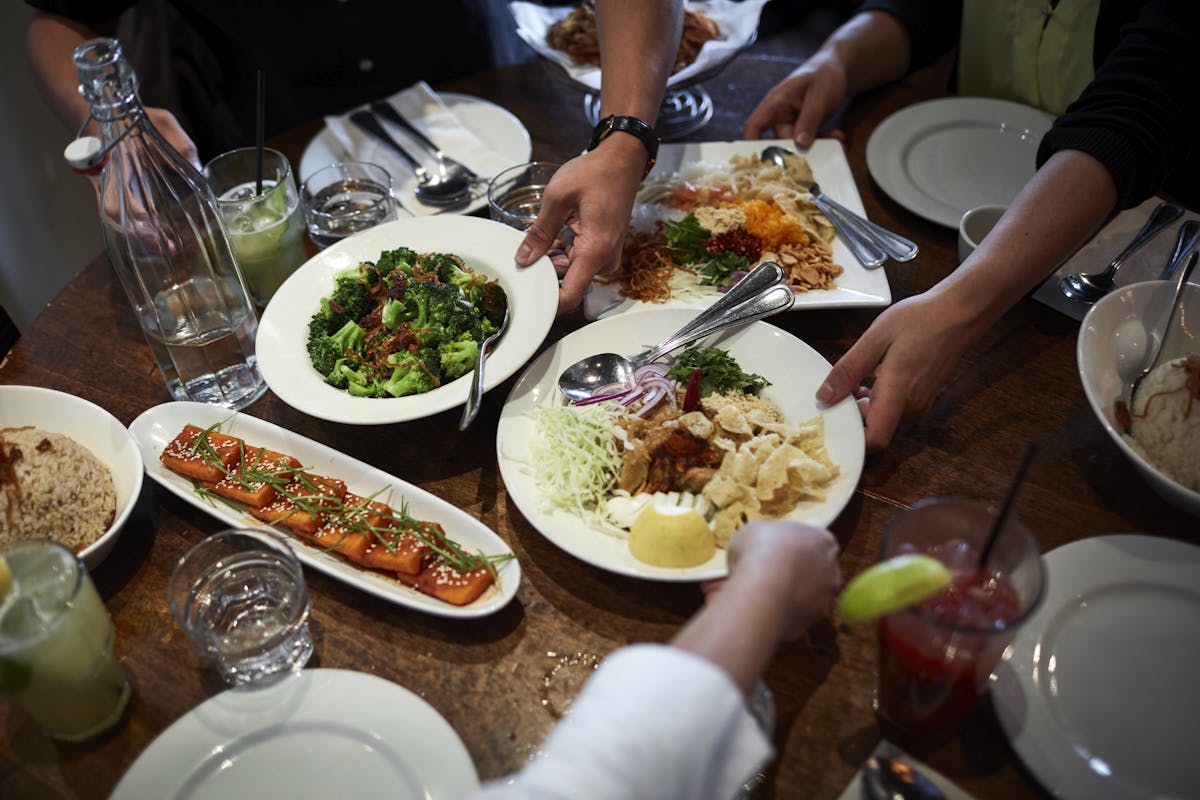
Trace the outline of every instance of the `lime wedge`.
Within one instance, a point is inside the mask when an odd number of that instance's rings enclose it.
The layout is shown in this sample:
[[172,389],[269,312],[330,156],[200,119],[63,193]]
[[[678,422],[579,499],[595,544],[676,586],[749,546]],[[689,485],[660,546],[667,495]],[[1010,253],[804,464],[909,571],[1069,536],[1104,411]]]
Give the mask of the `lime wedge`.
[[952,578],[950,571],[943,563],[929,556],[918,554],[909,554],[891,558],[874,565],[858,575],[844,588],[838,599],[837,608],[842,624],[849,625],[883,616],[910,606],[950,585]]
[[7,563],[6,559],[0,556],[0,601],[3,601],[4,598],[12,588],[13,580],[12,572]]

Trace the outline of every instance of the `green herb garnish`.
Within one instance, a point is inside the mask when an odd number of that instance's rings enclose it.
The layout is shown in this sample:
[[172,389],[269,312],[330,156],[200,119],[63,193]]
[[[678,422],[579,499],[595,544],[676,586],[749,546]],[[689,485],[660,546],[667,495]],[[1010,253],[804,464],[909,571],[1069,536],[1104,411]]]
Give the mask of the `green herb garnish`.
[[770,383],[763,376],[745,372],[727,352],[716,347],[689,347],[677,356],[666,374],[678,381],[687,382],[695,369],[699,371],[701,397],[733,391],[756,395]]

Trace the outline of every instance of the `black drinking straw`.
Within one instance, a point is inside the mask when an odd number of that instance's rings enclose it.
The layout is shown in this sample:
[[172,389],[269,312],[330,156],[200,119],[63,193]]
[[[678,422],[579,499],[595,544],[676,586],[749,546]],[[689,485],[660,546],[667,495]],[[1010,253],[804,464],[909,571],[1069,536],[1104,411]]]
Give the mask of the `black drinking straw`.
[[260,67],[257,71],[256,98],[256,197],[263,194],[263,170],[264,148],[265,118],[265,73]]
[[989,559],[1000,532],[1006,524],[1015,507],[1017,498],[1038,449],[1036,443],[1031,442],[1028,446],[1023,459],[1019,467],[1002,506],[997,516],[979,557],[979,567],[985,567]]

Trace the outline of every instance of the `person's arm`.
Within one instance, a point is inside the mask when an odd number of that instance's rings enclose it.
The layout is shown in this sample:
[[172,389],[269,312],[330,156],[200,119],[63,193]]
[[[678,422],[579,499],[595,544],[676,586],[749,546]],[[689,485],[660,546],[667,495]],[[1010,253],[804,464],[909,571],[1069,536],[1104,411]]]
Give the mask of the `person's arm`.
[[[925,293],[904,300],[887,309],[835,365],[816,395],[819,401],[831,404],[852,393],[859,398],[865,417],[867,450],[875,451],[887,446],[901,419],[925,413],[931,407],[964,350],[1099,229],[1116,207],[1117,192],[1113,177],[1105,167],[1089,155],[1072,149],[1056,152],[1029,181],[988,236],[958,269]],[[875,376],[870,391],[859,388],[864,378]]]
[[754,140],[773,129],[776,138],[792,138],[801,149],[810,146],[818,130],[847,97],[903,77],[907,72],[910,60],[910,42],[907,30],[894,15],[882,11],[866,11],[857,14],[835,31],[810,58],[766,94],[748,118],[743,131],[744,138]]
[[[619,262],[636,192],[642,180],[648,152],[642,142],[631,134],[615,133],[604,139],[596,148],[565,163],[547,186],[540,213],[515,255],[518,263],[526,266],[549,251],[565,224],[574,232],[559,298],[559,312],[577,307],[594,275],[614,269]],[[681,37],[683,5],[679,0],[597,0],[596,9],[602,67],[601,118],[614,115],[635,117],[654,125]]]
[[[88,105],[78,91],[78,80],[72,52],[81,43],[110,31],[102,24],[99,31],[81,22],[56,14],[37,12],[32,19],[26,31],[26,48],[35,83],[41,95],[54,114],[74,133],[88,118]],[[148,118],[168,142],[193,164],[199,167],[198,153],[195,145],[171,112],[162,108],[148,106],[145,110]]]
[[745,698],[780,641],[801,635],[813,621],[828,614],[840,583],[837,541],[826,531],[792,521],[750,522],[731,539],[730,577],[668,645],[635,645],[620,649],[605,660],[537,753],[518,774],[486,786],[477,797],[498,800],[502,798],[575,798],[585,786],[588,798],[675,797],[720,800],[731,797],[770,753],[769,740],[747,709]]

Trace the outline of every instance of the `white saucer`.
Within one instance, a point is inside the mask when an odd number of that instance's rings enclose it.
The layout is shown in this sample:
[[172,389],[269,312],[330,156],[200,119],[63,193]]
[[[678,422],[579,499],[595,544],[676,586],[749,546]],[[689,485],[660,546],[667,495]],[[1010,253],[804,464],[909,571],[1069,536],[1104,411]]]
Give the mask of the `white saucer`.
[[378,677],[345,670],[309,669],[262,690],[231,689],[204,702],[166,729],[137,759],[114,790],[110,800],[195,800],[241,798],[277,798],[323,800],[338,797],[387,797],[396,800],[454,800],[479,787],[478,775],[460,738],[435,709],[407,689]]
[[956,228],[964,212],[979,205],[1008,205],[1034,173],[1037,148],[1043,135],[1050,129],[1054,117],[1046,112],[1011,101],[974,97],[950,97],[913,104],[889,116],[871,133],[867,147],[867,164],[872,177],[894,201],[919,216],[948,227]]
[[1080,540],[1045,554],[1048,587],[1042,606],[1019,632],[992,677],[992,698],[999,720],[1018,755],[1050,793],[1063,798],[1200,797],[1200,781],[1192,760],[1200,748],[1200,694],[1195,687],[1200,658],[1200,547],[1179,541],[1140,535],[1113,535]]
[[[520,164],[530,161],[532,150],[531,138],[528,131],[518,118],[506,109],[492,102],[468,95],[449,92],[439,92],[438,96],[459,121],[486,146],[508,159],[511,164]],[[300,159],[297,183],[301,183],[315,171],[345,158],[334,134],[325,126],[307,145]],[[446,214],[469,214],[487,207],[487,200],[485,194],[463,207],[442,212]]]

